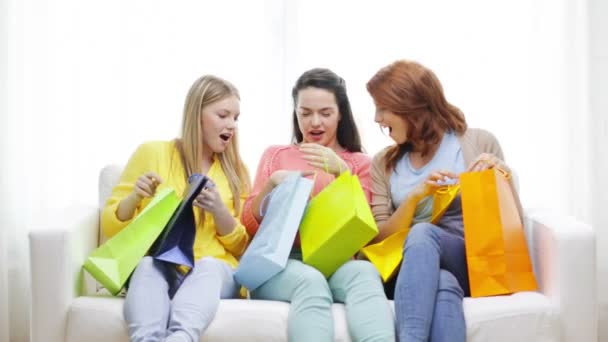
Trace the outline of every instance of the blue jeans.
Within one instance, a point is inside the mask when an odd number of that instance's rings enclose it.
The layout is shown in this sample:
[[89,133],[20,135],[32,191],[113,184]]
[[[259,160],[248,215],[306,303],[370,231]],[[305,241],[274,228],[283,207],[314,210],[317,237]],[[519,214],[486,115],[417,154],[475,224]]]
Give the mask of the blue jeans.
[[419,223],[412,227],[405,242],[403,262],[398,275],[395,288],[395,307],[397,323],[397,331],[400,342],[421,341],[428,341],[437,342],[448,341],[457,342],[466,340],[466,328],[463,310],[463,296],[468,295],[469,289],[464,242],[463,238],[429,223]]
[[335,338],[332,311],[332,304],[334,300],[345,304],[346,317],[351,338],[354,342],[391,342],[395,340],[394,319],[382,287],[380,276],[372,264],[366,261],[352,260],[343,265],[327,280],[318,270],[297,260],[289,259],[286,268],[251,293],[253,299],[276,300],[291,303],[288,318],[288,338],[290,342],[298,341],[333,342]]
[[154,259],[147,255],[140,261],[131,278],[124,306],[124,315],[128,328],[130,340],[135,342],[164,341],[177,341],[198,342],[202,333],[212,321],[219,306],[220,298],[235,298],[238,294],[238,287],[233,278],[233,270],[228,264],[221,260],[211,257],[204,257],[198,260],[190,273],[184,275],[177,271],[175,266]]

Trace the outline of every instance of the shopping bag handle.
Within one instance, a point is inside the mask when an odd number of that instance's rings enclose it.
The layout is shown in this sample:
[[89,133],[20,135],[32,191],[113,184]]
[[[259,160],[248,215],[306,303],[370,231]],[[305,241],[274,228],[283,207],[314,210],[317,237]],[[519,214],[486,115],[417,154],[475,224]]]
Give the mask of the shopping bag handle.
[[504,177],[508,180],[511,178],[511,174],[502,168],[498,166],[493,167]]
[[[448,193],[452,187],[453,188],[455,186],[459,186],[459,183],[455,183],[453,184],[449,184],[443,185],[439,187],[435,190],[435,193],[440,194],[440,195]],[[511,178],[511,174],[508,172],[503,168],[498,166],[494,166],[494,167],[490,169],[494,169],[501,175],[506,179],[508,180]]]
[[[270,198],[276,190],[276,189],[278,185],[277,185],[268,193],[263,197],[260,203],[259,208],[259,215],[262,219],[264,217],[266,209],[267,206]],[[314,186],[318,172],[316,171],[314,172],[313,181],[313,186]],[[312,191],[310,197],[311,199],[312,197]],[[300,175],[302,177],[301,172]]]
[[455,186],[459,186],[459,184],[452,184],[450,185],[444,185],[440,187],[438,187],[435,191],[435,193],[440,194],[444,194],[448,193],[451,188]]
[[259,215],[262,219],[264,217],[266,209],[267,203],[270,197],[275,191],[276,187],[275,188],[265,195],[260,203],[259,208]]

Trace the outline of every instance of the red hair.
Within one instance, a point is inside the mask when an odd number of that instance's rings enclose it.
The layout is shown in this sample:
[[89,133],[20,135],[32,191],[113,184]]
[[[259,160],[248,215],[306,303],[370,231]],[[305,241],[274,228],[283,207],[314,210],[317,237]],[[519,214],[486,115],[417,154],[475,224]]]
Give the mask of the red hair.
[[419,151],[424,156],[431,152],[440,141],[442,134],[447,131],[452,131],[459,135],[463,134],[467,128],[466,121],[463,114],[458,108],[447,102],[440,82],[434,73],[429,69],[416,62],[404,60],[399,60],[379,70],[367,83],[367,89],[373,99],[378,109],[389,111],[403,118],[407,124],[407,141],[403,144],[394,146],[388,150],[385,167],[387,171],[395,166],[398,160],[408,151]]

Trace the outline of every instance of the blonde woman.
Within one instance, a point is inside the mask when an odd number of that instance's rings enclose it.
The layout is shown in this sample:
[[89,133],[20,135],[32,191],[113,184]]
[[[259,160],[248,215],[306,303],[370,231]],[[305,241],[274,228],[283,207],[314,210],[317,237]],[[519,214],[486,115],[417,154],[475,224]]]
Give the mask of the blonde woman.
[[220,298],[235,298],[238,293],[238,287],[233,278],[233,271],[237,264],[237,259],[244,251],[249,239],[248,233],[238,219],[244,199],[248,196],[250,185],[248,173],[239,154],[237,140],[237,124],[240,100],[238,91],[232,84],[220,78],[208,75],[200,78],[192,85],[185,101],[181,137],[171,141],[145,142],[133,153],[102,213],[102,229],[108,237],[115,235],[143,210],[157,191],[165,187],[171,187],[180,195],[187,187],[187,179],[195,173],[207,175],[216,186],[202,189],[194,200],[196,232],[194,247],[195,266],[190,270],[181,269],[148,256],[142,259],[131,277],[124,307],[124,313],[131,341],[197,341],[213,319],[218,307]]

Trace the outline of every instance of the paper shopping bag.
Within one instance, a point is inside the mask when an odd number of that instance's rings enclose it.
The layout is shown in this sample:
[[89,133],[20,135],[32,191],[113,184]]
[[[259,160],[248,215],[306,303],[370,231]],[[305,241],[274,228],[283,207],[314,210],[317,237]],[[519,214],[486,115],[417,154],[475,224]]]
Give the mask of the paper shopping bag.
[[154,248],[154,258],[169,263],[190,268],[194,267],[194,258],[193,247],[195,239],[196,227],[193,208],[193,201],[200,192],[210,181],[207,177],[199,174],[195,174],[190,178],[190,182],[185,195],[179,206],[167,224],[161,237]]
[[376,268],[379,272],[384,282],[388,282],[396,273],[403,258],[403,246],[410,229],[408,228],[397,231],[380,242],[365,247],[361,250],[366,257]]
[[433,195],[432,215],[431,219],[431,223],[436,224],[442,217],[451,204],[459,193],[460,189],[460,184],[450,185],[442,186],[436,189]]
[[[403,259],[403,249],[405,241],[411,227],[406,227],[394,233],[378,243],[367,246],[362,249],[363,253],[370,262],[375,265],[385,283],[394,277]],[[459,193],[460,186],[457,184],[443,186],[437,189],[433,195],[433,201],[431,223],[437,223]]]
[[234,275],[236,280],[250,290],[254,290],[285,268],[290,253],[314,183],[310,180],[294,174],[288,177],[273,189],[269,196],[266,212],[259,228],[240,260]]
[[479,172],[462,173],[460,179],[466,253],[470,287],[472,297],[490,296],[511,293],[521,291],[532,291],[537,289],[537,285],[531,264],[522,223],[508,174],[503,170],[495,168]]
[[120,291],[141,259],[148,251],[162,232],[164,228],[178,206],[180,201],[173,189],[166,188],[159,191],[146,207],[124,228],[114,236],[92,252],[86,260],[83,267],[101,284],[113,295],[117,295]]
[[331,276],[339,267],[351,258],[377,234],[378,230],[366,197],[357,176],[352,176],[348,171],[343,173],[314,197],[310,202],[300,226],[300,238],[303,258],[303,262],[316,268],[327,277]]

